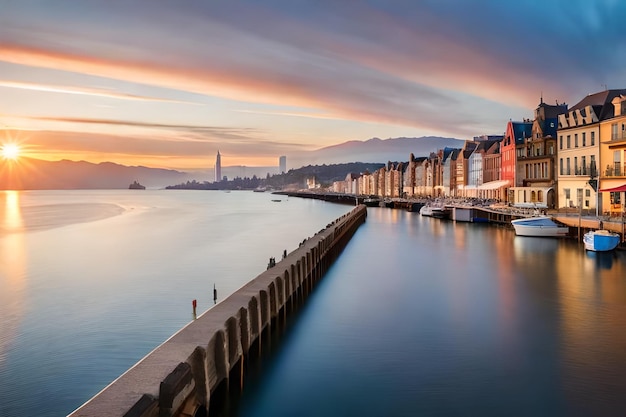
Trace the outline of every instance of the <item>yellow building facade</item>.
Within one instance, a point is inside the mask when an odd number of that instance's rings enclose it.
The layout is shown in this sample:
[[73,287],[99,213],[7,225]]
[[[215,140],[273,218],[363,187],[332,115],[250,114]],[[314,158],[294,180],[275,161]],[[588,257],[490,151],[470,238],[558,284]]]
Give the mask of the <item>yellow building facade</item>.
[[614,110],[613,117],[603,120],[600,124],[600,157],[599,174],[600,206],[602,214],[607,215],[621,215],[625,204],[623,192],[601,191],[618,188],[626,185],[626,95],[622,94],[613,98],[611,102]]

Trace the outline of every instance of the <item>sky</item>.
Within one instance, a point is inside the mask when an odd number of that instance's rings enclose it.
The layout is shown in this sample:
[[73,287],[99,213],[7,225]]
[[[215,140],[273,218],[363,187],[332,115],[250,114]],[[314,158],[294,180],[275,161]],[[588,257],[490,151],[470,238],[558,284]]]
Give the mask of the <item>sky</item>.
[[626,1],[614,0],[463,0],[262,0],[133,0],[0,0],[0,143],[18,142],[24,156],[50,160],[70,159],[186,170],[213,168],[218,149],[222,156],[222,165],[277,166],[279,157],[350,141],[377,138],[436,136],[465,139],[485,134],[503,134],[508,121],[531,118],[538,102],[575,104],[587,95],[610,88],[626,88],[626,33],[623,29]]

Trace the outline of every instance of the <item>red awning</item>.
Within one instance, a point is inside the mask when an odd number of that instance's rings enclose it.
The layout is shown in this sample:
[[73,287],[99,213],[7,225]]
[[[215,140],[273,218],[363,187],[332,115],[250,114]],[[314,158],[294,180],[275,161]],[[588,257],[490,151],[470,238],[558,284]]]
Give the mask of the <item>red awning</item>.
[[617,187],[605,189],[601,189],[600,192],[626,192],[626,184],[624,184],[622,185]]

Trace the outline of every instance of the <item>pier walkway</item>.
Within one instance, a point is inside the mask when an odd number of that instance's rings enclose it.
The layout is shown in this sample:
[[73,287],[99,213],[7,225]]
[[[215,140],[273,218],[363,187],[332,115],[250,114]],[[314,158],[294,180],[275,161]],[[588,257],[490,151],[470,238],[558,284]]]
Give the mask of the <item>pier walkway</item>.
[[220,398],[223,387],[242,386],[245,366],[250,357],[257,357],[261,354],[262,339],[268,338],[270,329],[280,329],[289,314],[301,305],[367,217],[366,207],[361,205],[331,223],[312,237],[305,239],[300,246],[234,293],[180,330],[85,404],[69,415],[69,417],[149,417],[208,416],[212,398]]

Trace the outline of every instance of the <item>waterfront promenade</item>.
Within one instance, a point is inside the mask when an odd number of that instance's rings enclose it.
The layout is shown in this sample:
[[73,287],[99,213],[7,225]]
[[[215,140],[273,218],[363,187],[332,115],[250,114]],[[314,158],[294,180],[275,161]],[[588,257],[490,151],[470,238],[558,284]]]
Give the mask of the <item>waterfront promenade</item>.
[[[428,204],[435,204],[447,207],[474,211],[480,215],[479,221],[511,227],[510,222],[515,219],[534,216],[540,214],[546,215],[563,224],[570,227],[570,237],[581,239],[583,234],[591,230],[605,229],[619,234],[622,238],[618,249],[626,249],[626,220],[624,216],[607,215],[597,216],[588,210],[568,209],[539,210],[534,208],[513,207],[495,200],[474,198],[430,198],[425,197],[412,199],[396,198],[377,198],[381,207],[413,211],[419,211],[419,207]],[[297,192],[280,192],[278,193],[297,197],[318,199],[335,203],[346,204],[362,204],[368,200],[368,196],[358,196],[351,194],[323,193],[304,191]]]

